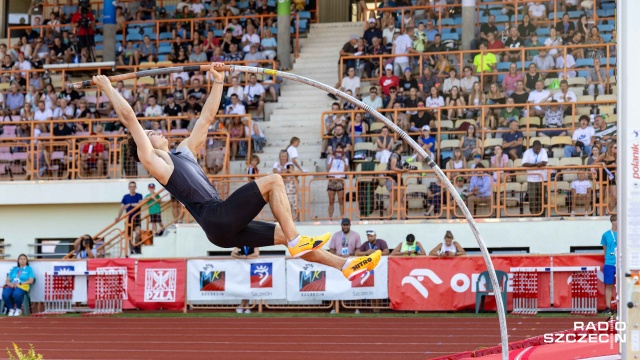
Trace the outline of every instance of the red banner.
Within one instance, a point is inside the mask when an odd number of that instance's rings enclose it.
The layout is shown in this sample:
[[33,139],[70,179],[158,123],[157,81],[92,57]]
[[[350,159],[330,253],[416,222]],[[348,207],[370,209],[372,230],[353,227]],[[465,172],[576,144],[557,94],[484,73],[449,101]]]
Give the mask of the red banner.
[[[116,272],[126,274],[126,280],[123,287],[123,309],[136,309],[135,292],[135,268],[136,260],[131,258],[114,258],[112,259],[89,259],[87,263],[87,271],[108,272]],[[89,307],[93,308],[95,303],[96,293],[96,281],[95,276],[89,276],[88,297],[88,303]]]
[[[426,310],[438,311],[471,310],[475,309],[476,299],[476,285],[479,275],[487,269],[483,257],[475,256],[444,258],[425,257],[409,258],[393,257],[389,259],[389,294],[392,310]],[[507,286],[507,309],[512,310],[512,276],[510,269],[516,267],[555,267],[596,266],[603,268],[603,255],[580,255],[528,256],[502,256],[492,257],[494,268],[508,273],[509,279]],[[554,308],[571,308],[570,272],[554,271],[552,285],[550,272],[540,272],[538,276],[538,308],[550,308],[552,303]],[[597,275],[600,280],[598,304],[599,309],[605,308],[601,269]],[[495,310],[495,299],[489,295],[485,300],[485,310]],[[484,281],[480,282],[480,290],[485,290]],[[553,286],[553,302],[549,294]]]
[[137,307],[142,310],[182,310],[185,304],[186,276],[186,259],[147,260],[138,260],[136,290]]

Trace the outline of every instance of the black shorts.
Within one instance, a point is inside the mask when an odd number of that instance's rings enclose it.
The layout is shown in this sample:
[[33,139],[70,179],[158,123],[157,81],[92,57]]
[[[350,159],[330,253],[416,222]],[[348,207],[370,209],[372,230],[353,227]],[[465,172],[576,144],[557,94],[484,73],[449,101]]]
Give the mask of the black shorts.
[[153,223],[160,223],[162,222],[161,218],[161,214],[150,214],[150,222]]
[[252,181],[244,185],[231,194],[225,201],[212,204],[206,207],[199,218],[199,222],[211,242],[219,247],[228,248],[245,246],[256,247],[261,247],[274,245],[275,224],[261,221],[254,220],[263,209],[266,203],[256,183]]

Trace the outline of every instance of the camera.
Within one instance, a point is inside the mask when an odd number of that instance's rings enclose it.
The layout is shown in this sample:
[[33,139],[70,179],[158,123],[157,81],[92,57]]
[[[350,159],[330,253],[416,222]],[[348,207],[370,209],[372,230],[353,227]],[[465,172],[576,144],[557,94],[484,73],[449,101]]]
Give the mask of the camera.
[[294,165],[289,164],[289,165],[286,166],[287,171],[288,170],[292,170],[294,169]]
[[417,170],[417,166],[413,166],[408,163],[405,161],[404,163],[403,161],[402,168],[409,170]]

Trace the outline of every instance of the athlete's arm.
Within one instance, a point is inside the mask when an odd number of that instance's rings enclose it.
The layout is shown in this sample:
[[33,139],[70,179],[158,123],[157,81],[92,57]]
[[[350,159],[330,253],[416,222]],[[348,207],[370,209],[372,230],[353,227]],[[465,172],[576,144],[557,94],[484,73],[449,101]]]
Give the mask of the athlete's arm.
[[155,151],[147,135],[137,119],[133,110],[128,102],[113,88],[109,79],[103,75],[93,76],[93,81],[97,86],[109,99],[122,124],[126,127],[134,139],[137,146],[137,153],[141,163],[149,172],[154,177],[163,184],[166,184],[171,174],[172,170],[169,166],[163,159],[156,155]]
[[188,147],[192,153],[196,156],[205,143],[209,127],[213,122],[216,114],[217,114],[220,103],[223,90],[224,78],[224,72],[219,72],[215,69],[220,68],[225,64],[216,62],[211,64],[210,71],[213,75],[214,81],[211,92],[204,105],[201,114],[194,127],[189,137],[182,142],[178,147]]

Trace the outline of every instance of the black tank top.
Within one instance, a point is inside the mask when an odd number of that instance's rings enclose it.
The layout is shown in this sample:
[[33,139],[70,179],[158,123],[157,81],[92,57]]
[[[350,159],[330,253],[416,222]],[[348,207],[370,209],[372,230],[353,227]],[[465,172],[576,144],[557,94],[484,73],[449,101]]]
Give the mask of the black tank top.
[[165,187],[173,196],[185,206],[198,223],[201,223],[201,216],[206,206],[215,203],[220,203],[222,200],[217,191],[207,177],[202,169],[188,149],[182,149],[186,152],[179,151],[174,154],[169,153],[174,165],[174,169]]

